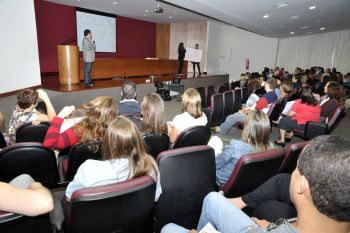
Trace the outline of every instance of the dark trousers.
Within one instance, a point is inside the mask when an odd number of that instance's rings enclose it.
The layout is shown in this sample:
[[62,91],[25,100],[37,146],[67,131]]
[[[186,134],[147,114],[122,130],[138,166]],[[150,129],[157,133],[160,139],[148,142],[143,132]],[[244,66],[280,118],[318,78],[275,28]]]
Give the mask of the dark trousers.
[[291,117],[286,116],[284,117],[282,117],[279,122],[279,128],[282,129],[286,130],[288,132],[292,131],[294,129],[304,130],[305,128],[305,124],[302,124],[298,125],[297,121],[290,118]]
[[196,64],[198,69],[200,76],[201,74],[200,67],[200,63],[198,62],[192,62],[193,66],[193,72],[195,75],[195,70]]
[[184,61],[185,60],[177,60],[179,61],[178,74],[182,74],[183,67]]
[[252,192],[249,193],[242,196],[242,200],[248,205],[246,206],[253,208],[252,216],[258,217],[260,219],[265,219],[271,222],[275,222],[278,218],[285,218],[287,219],[296,217],[297,213],[295,208],[290,198],[289,189],[291,175],[286,173],[282,173],[284,174],[279,174],[271,178],[259,187]]

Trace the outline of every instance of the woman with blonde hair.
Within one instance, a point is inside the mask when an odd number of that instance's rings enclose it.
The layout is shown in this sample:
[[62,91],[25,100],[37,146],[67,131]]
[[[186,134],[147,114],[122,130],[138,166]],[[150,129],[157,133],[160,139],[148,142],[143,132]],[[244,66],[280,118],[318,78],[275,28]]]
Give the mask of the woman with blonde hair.
[[[57,117],[54,117],[48,130],[43,143],[45,147],[57,149],[63,149],[74,145],[77,143],[92,143],[103,138],[107,127],[118,114],[118,109],[116,101],[112,97],[104,96],[96,98],[88,103],[75,110],[74,106],[68,106],[64,107]],[[68,122],[72,122],[73,125],[66,130],[67,126],[62,127],[65,120],[64,118],[73,115],[75,116],[82,113],[82,117],[66,119]]]
[[159,180],[159,172],[156,163],[152,157],[147,154],[137,126],[130,120],[122,116],[119,116],[111,122],[106,131],[103,141],[103,157],[102,161],[96,160],[86,160],[79,168],[72,182],[69,183],[66,192],[66,199],[69,201],[72,195],[76,190],[88,187],[92,187],[110,184],[125,181],[139,176],[150,175],[157,182],[156,199],[161,195],[161,190]]
[[242,155],[257,152],[262,152],[270,150],[272,148],[269,141],[270,133],[270,121],[268,117],[263,111],[257,110],[253,110],[248,114],[244,124],[241,140],[232,139],[230,143],[224,147],[223,152],[216,157],[216,170],[217,180],[222,187],[225,184],[233,171],[236,164]]
[[144,97],[142,102],[141,105],[141,113],[142,117],[141,126],[141,133],[143,134],[150,133],[154,133],[160,135],[163,133],[167,133],[167,126],[164,114],[164,102],[160,96],[158,94],[154,93],[149,93]]
[[200,95],[197,90],[192,88],[188,88],[184,93],[182,97],[182,109],[183,113],[175,116],[172,122],[168,127],[168,133],[170,137],[170,143],[174,143],[178,135],[183,131],[188,128],[201,125],[204,126],[207,124],[207,118],[205,114],[201,110],[201,99]]

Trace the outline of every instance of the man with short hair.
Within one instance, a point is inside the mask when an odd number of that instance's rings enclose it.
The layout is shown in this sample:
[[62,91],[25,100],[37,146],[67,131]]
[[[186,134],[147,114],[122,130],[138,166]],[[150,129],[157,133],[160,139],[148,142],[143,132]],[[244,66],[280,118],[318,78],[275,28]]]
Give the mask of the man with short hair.
[[96,46],[94,41],[92,41],[92,34],[91,30],[87,29],[85,30],[84,31],[84,38],[82,42],[82,47],[84,63],[85,63],[84,72],[84,85],[88,87],[92,87],[95,85],[94,84],[91,80],[91,76],[92,64],[95,60],[95,54]]
[[[281,219],[274,223],[270,223],[265,220],[261,220],[254,218],[250,218],[230,201],[221,195],[213,192],[207,195],[204,201],[201,215],[198,226],[198,230],[202,229],[205,225],[209,222],[222,233],[237,233],[241,232],[254,233],[261,233],[265,232],[280,233],[347,233],[350,231],[350,202],[349,198],[350,188],[350,141],[334,135],[324,135],[313,139],[304,149],[300,155],[297,166],[292,175],[289,188],[290,196],[297,210],[297,218],[294,222]],[[162,229],[162,233],[184,233],[189,231],[173,224],[168,224]],[[198,232],[194,230],[190,232]]]
[[134,82],[130,80],[126,80],[122,85],[122,93],[121,91],[122,99],[118,104],[119,110],[119,115],[127,115],[125,114],[135,115],[139,116],[141,114],[141,110],[140,105],[136,99],[137,94],[136,93],[136,86]]
[[220,132],[223,134],[227,134],[234,126],[236,124],[239,122],[244,122],[247,116],[247,115],[251,110],[253,108],[260,110],[266,113],[267,112],[270,105],[271,104],[277,101],[277,96],[275,92],[275,91],[277,84],[277,80],[274,78],[270,78],[264,83],[264,87],[266,91],[266,92],[256,103],[251,106],[247,106],[235,113],[226,117],[225,121],[218,127],[214,128],[215,131]]

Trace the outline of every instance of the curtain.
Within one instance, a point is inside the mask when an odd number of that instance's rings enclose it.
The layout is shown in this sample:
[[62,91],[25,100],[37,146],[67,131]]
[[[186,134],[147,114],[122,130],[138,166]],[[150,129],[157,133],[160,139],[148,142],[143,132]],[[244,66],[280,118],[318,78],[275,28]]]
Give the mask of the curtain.
[[276,66],[283,67],[290,72],[294,72],[295,67],[300,67],[304,69],[314,66],[321,66],[325,68],[331,68],[335,67],[339,72],[345,73],[350,72],[350,30],[345,30],[343,31],[339,31],[327,33],[296,37],[281,39],[279,41],[276,62]]

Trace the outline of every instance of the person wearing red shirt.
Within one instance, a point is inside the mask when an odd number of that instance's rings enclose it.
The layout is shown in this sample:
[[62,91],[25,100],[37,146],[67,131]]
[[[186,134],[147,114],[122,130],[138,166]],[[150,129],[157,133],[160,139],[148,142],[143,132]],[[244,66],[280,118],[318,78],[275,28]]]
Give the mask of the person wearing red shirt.
[[295,129],[304,130],[305,126],[308,121],[320,122],[321,107],[319,102],[315,98],[312,93],[312,88],[308,86],[303,89],[301,95],[301,99],[296,100],[292,106],[286,117],[282,117],[279,123],[280,133],[280,139],[275,141],[276,144],[285,147],[285,141],[289,142],[293,134],[292,130]]
[[[83,143],[92,142],[103,138],[106,129],[110,122],[114,120],[118,114],[118,107],[114,98],[106,96],[102,96],[96,98],[88,103],[82,105],[79,109],[75,110],[74,106],[67,106],[59,113],[57,117],[54,117],[44,139],[43,145],[46,147],[60,150],[74,145],[79,142]],[[73,115],[76,115],[77,113],[82,111],[82,117],[72,119],[63,119],[70,115],[74,111]],[[64,121],[68,122],[65,124],[72,124],[72,126],[65,130],[63,126]]]

